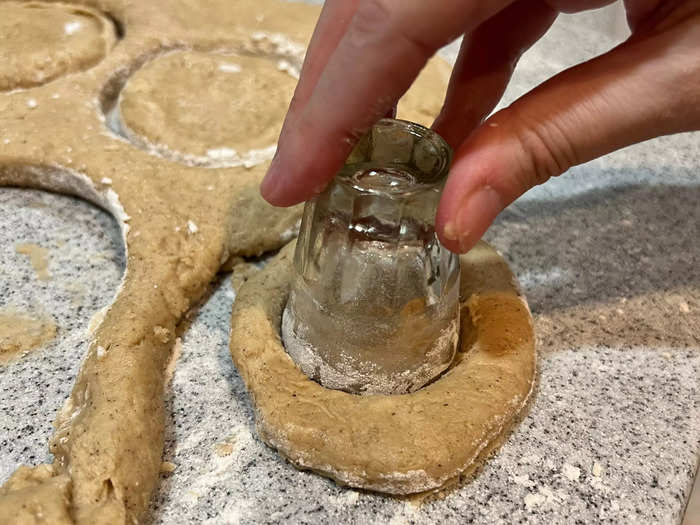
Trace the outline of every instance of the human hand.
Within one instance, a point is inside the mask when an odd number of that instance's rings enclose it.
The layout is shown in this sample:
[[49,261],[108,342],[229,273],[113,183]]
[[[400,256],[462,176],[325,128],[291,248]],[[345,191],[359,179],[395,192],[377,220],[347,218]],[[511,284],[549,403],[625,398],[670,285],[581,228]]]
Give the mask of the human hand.
[[327,0],[316,28],[280,138],[278,150],[260,190],[271,204],[286,206],[306,200],[322,190],[344,162],[357,139],[395,105],[428,60],[439,48],[466,33],[442,110],[433,127],[455,148],[454,162],[442,196],[436,219],[437,234],[448,249],[457,252],[468,252],[503,209],[530,188],[564,172],[569,168],[633,143],[661,135],[700,129],[700,0],[624,0],[632,35],[627,41],[599,57],[562,72],[482,122],[500,100],[520,55],[543,35],[560,12],[590,9],[610,2],[606,0],[529,0],[481,2],[474,0]]

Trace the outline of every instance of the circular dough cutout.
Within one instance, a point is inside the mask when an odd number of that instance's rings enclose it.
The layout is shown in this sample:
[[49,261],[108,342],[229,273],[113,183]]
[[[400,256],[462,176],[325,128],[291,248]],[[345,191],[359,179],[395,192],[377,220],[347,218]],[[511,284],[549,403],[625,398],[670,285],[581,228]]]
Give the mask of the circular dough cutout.
[[116,37],[113,23],[99,12],[88,7],[61,3],[7,1],[0,3],[0,91],[4,91],[37,86],[66,74],[86,70],[101,61],[114,44]]
[[441,489],[472,470],[516,421],[531,393],[535,375],[535,348],[531,315],[508,265],[498,253],[485,243],[481,242],[467,254],[461,257],[460,299],[462,304],[460,346],[452,367],[435,381],[413,393],[400,395],[355,395],[325,388],[307,377],[285,352],[280,335],[280,323],[292,276],[293,243],[287,247],[266,267],[240,287],[233,308],[230,348],[233,359],[251,395],[256,415],[256,427],[260,437],[299,468],[316,471],[345,485],[392,494],[408,494]]
[[214,167],[244,165],[248,167],[270,159],[274,153],[281,126],[296,85],[295,71],[289,72],[288,62],[270,57],[190,51],[175,51],[149,62],[129,78],[120,95],[119,106],[121,132],[135,145],[187,164]]

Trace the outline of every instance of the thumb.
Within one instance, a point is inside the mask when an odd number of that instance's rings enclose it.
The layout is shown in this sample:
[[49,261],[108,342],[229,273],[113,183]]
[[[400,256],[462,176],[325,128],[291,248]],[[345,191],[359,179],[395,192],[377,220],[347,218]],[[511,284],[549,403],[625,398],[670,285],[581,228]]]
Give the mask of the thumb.
[[557,75],[483,123],[457,151],[450,175],[444,189],[436,220],[436,227],[442,242],[452,251],[465,253],[475,244],[500,212],[529,189],[565,172],[569,168],[625,146],[657,136],[700,128],[700,15],[681,17],[674,25],[665,20],[662,28],[638,35],[604,55]]

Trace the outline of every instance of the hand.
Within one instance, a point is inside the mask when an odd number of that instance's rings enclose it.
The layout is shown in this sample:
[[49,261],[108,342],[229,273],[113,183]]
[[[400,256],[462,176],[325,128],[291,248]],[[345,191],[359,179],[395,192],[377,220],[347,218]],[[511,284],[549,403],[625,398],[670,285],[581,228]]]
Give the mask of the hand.
[[627,41],[601,56],[560,73],[483,122],[500,99],[521,54],[544,34],[560,11],[578,11],[610,3],[604,0],[495,0],[487,3],[474,0],[327,0],[309,48],[298,85],[280,137],[277,154],[262,185],[262,195],[272,204],[284,206],[298,203],[321,191],[341,166],[358,137],[395,105],[430,57],[445,44],[466,33],[453,73],[443,108],[433,127],[455,148],[454,162],[437,212],[436,227],[441,240],[451,251],[466,252],[475,244],[502,209],[532,187],[574,166],[619,148],[660,135],[700,129],[700,0],[625,0],[632,35]]

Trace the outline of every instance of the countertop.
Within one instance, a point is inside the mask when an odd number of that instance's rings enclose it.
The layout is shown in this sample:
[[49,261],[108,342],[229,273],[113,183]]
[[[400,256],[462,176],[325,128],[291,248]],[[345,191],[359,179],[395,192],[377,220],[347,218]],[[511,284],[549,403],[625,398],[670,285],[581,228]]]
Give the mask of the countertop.
[[[700,133],[661,138],[631,147],[582,166],[533,190],[500,216],[485,237],[506,256],[522,285],[535,319],[538,347],[538,385],[528,414],[472,481],[436,500],[397,499],[342,488],[315,474],[297,471],[256,437],[250,400],[228,353],[230,312],[235,296],[229,275],[222,275],[182,336],[181,353],[167,398],[169,416],[164,460],[174,463],[174,473],[164,473],[150,512],[151,523],[581,523],[681,523],[700,455]],[[75,198],[26,189],[0,188],[0,306],[52,316],[59,330],[56,339],[0,370],[0,483],[21,463],[35,464],[50,459],[46,446],[56,412],[68,395],[86,347],[85,331],[92,314],[110,302],[124,268],[122,240],[115,221],[105,212]],[[611,10],[579,17],[563,16],[545,38],[524,57],[504,100],[509,101],[557,71],[613,47]],[[48,250],[49,280],[39,280],[26,255],[16,252],[19,243],[33,243]],[[454,57],[454,46],[444,52]]]

